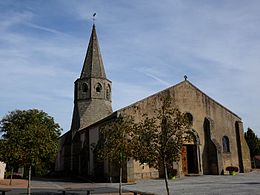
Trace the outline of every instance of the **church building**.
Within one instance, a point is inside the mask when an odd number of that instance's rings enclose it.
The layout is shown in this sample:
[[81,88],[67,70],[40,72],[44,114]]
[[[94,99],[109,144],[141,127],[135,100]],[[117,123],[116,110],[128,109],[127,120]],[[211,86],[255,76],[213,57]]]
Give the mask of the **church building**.
[[[182,157],[180,161],[174,165],[178,171],[178,175],[182,176],[189,175],[194,175],[214,174],[212,175],[226,174],[225,168],[230,165],[239,167],[240,172],[248,172],[251,168],[249,150],[243,135],[243,126],[242,119],[230,110],[208,96],[185,78],[182,82],[168,88],[128,106],[113,112],[111,104],[112,83],[106,76],[99,45],[95,25],[93,25],[91,34],[82,70],[80,76],[74,83],[74,107],[71,128],[67,133],[60,137],[60,144],[56,162],[56,171],[71,175],[105,180],[109,178],[117,179],[119,174],[117,170],[111,170],[107,163],[101,163],[96,160],[93,146],[99,141],[99,129],[101,125],[122,115],[127,115],[132,116],[135,122],[139,122],[145,114],[152,116],[155,110],[160,109],[162,103],[161,99],[165,96],[170,96],[175,105],[177,105],[180,111],[187,114],[192,123],[191,131],[194,138],[184,145],[182,151]],[[123,173],[124,181],[128,182],[146,178],[158,178],[159,174],[158,170],[130,159],[123,168]]]

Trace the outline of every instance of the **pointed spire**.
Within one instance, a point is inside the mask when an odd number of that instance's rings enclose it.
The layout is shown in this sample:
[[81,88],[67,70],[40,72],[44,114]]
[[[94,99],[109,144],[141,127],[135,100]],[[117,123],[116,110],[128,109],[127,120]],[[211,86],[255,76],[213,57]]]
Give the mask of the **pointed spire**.
[[92,31],[88,47],[82,70],[80,78],[106,78],[106,76],[104,68],[101,54],[97,36],[96,31],[95,24],[93,24]]

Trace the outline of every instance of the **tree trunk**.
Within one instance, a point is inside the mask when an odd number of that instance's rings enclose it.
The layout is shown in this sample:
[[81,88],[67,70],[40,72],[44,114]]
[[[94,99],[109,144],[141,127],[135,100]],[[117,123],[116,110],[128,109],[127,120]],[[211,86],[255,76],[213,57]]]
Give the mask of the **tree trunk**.
[[29,168],[28,178],[28,182],[27,191],[27,195],[30,195],[31,193],[31,187],[30,183],[31,179],[31,164]]
[[109,182],[112,183],[113,182],[112,179],[112,162],[113,161],[109,160]]
[[163,159],[164,172],[165,174],[164,173],[165,178],[165,182],[167,193],[167,195],[170,195],[168,183],[168,178],[167,165],[165,161],[165,159]]
[[120,170],[119,183],[119,195],[122,195],[122,163],[120,163]]
[[11,171],[10,179],[9,184],[10,185],[12,185],[13,174],[14,168],[12,166]]

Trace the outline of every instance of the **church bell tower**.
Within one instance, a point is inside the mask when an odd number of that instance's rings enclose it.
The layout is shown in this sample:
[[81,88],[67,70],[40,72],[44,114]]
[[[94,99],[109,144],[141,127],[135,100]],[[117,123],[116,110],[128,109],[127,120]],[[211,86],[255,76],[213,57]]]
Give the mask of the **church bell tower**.
[[103,64],[102,58],[98,41],[95,24],[93,24],[92,31],[89,42],[83,66],[80,77],[74,83],[74,108],[71,127],[71,130],[75,132],[84,128],[98,121],[112,113],[111,98],[111,81],[106,78],[105,70]]

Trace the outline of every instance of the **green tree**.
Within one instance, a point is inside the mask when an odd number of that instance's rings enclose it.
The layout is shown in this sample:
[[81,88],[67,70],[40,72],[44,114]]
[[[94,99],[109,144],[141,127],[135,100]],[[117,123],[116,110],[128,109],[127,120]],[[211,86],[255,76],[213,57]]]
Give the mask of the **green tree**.
[[[0,142],[0,161],[4,162],[8,162],[8,166],[11,172],[10,176],[10,180],[9,185],[12,185],[12,181],[14,169],[17,169],[22,164],[21,159],[21,152],[19,147],[17,147],[15,140],[12,140],[12,138],[10,139],[1,139]],[[11,151],[12,152],[7,152],[7,151]]]
[[248,145],[249,146],[251,159],[255,156],[255,155],[260,154],[260,142],[257,136],[251,128],[249,128],[248,127],[247,132],[244,133],[244,136]]
[[54,159],[57,151],[58,145],[58,138],[61,132],[61,129],[57,123],[55,123],[53,118],[46,113],[42,111],[35,109],[28,110],[16,110],[11,112],[4,117],[0,122],[0,130],[2,133],[2,144],[5,145],[4,152],[1,148],[1,154],[3,161],[10,165],[10,166],[19,165],[29,168],[28,179],[28,194],[30,194],[30,190],[31,168],[44,163],[49,162]]
[[109,163],[113,163],[115,165],[119,165],[119,194],[121,195],[122,193],[122,172],[123,164],[126,162],[127,158],[131,157],[132,148],[131,144],[131,140],[130,136],[133,131],[132,132],[133,126],[133,121],[131,118],[127,117],[119,116],[119,117],[107,123],[100,128],[100,138],[95,150],[96,150],[99,159],[103,159],[108,160]]
[[168,98],[162,99],[162,107],[156,113],[156,117],[152,117],[144,116],[144,120],[139,123],[136,127],[132,137],[134,149],[135,152],[133,154],[135,159],[140,161],[140,163],[147,163],[148,165],[157,169],[163,168],[164,172],[164,176],[167,193],[168,195],[170,194],[168,184],[168,169],[174,162],[178,162],[180,160],[182,147],[186,139],[190,138],[188,131],[190,128],[190,124],[185,115],[179,111],[179,109],[171,105],[171,97],[166,97]]

